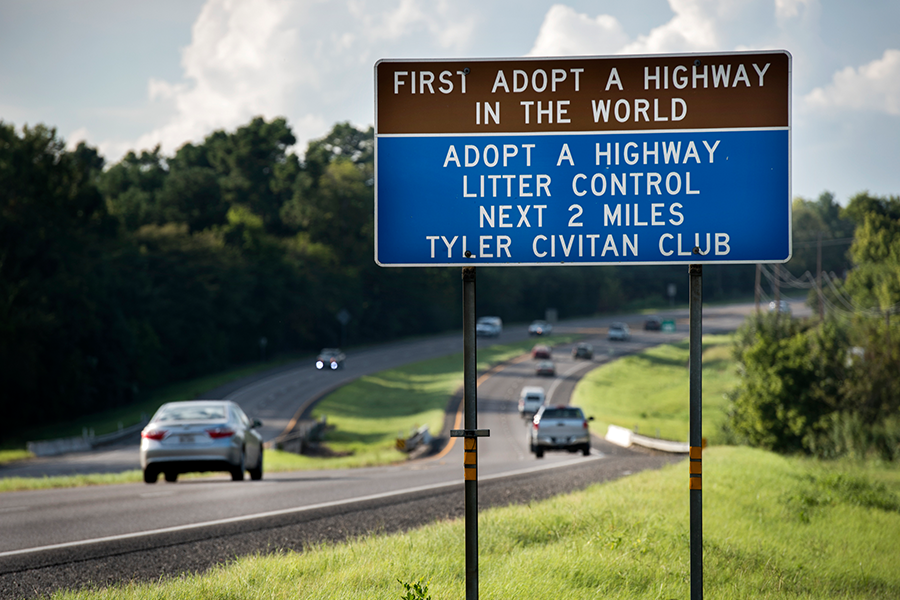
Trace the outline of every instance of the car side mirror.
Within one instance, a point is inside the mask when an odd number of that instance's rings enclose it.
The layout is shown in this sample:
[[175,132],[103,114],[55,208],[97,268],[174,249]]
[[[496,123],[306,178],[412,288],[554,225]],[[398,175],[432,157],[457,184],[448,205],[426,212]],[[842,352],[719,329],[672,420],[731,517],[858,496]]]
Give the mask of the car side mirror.
[[593,421],[594,419],[594,417],[592,416],[590,416],[586,419],[589,421]]
[[258,419],[253,419],[251,428],[255,429],[261,427],[262,427],[262,422]]

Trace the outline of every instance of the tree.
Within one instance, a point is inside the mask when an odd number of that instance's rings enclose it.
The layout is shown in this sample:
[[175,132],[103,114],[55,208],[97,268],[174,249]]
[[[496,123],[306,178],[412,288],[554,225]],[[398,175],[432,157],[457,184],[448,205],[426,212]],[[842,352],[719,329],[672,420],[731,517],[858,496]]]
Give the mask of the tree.
[[111,214],[117,217],[129,231],[134,231],[146,224],[160,224],[162,220],[157,203],[157,195],[162,188],[169,170],[158,144],[151,152],[143,151],[138,155],[131,151],[118,163],[99,176],[98,184]]
[[792,319],[780,319],[777,314],[754,315],[739,331],[734,354],[741,367],[741,383],[731,396],[732,403],[729,419],[730,428],[740,437],[754,445],[781,452],[813,451],[818,435],[827,428],[829,415],[841,409],[841,389],[845,381],[846,334],[836,322],[830,321],[815,326]]
[[260,216],[267,231],[277,233],[282,231],[280,212],[283,205],[293,194],[295,180],[299,171],[299,161],[296,155],[287,153],[287,148],[297,141],[283,117],[267,122],[261,117],[256,117],[247,125],[239,128],[232,135],[222,131],[214,132],[204,140],[206,159],[218,176],[223,200],[227,206],[241,205]]
[[104,300],[107,296],[105,257],[117,244],[115,223],[109,216],[95,180],[103,162],[97,151],[82,144],[70,153],[54,130],[41,125],[23,128],[20,135],[9,125],[0,122],[0,365],[0,387],[11,401],[4,404],[6,418],[0,420],[0,433],[47,414],[63,418],[77,411],[102,405],[107,399],[121,400],[127,378],[120,370],[115,352],[124,333],[115,319],[106,318]]

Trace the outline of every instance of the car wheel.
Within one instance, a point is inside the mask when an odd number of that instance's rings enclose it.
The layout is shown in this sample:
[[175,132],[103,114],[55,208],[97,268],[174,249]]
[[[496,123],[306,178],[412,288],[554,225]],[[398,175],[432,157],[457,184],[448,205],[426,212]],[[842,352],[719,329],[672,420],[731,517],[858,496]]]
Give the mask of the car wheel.
[[539,447],[535,447],[535,454],[537,459],[543,458],[544,454],[544,452],[543,448]]
[[258,464],[253,468],[249,470],[251,480],[258,481],[262,479],[263,475],[263,449],[264,448],[260,447]]
[[590,445],[586,443],[582,449],[582,452],[584,456],[589,456],[590,454]]
[[178,473],[174,471],[164,471],[164,477],[166,482],[173,483],[177,482],[178,477]]
[[242,450],[239,465],[234,467],[230,470],[232,481],[244,481],[245,461],[245,456]]
[[146,467],[143,472],[143,478],[145,483],[150,484],[155,484],[158,478],[159,471],[155,468],[151,467]]

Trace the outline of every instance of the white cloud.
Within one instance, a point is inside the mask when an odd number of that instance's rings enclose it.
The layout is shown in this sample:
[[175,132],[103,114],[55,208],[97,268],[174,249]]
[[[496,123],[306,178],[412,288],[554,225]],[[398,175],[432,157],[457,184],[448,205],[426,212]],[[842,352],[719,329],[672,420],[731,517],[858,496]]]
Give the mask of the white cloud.
[[835,73],[829,85],[816,88],[803,98],[810,108],[830,111],[842,109],[859,110],[871,110],[896,116],[900,115],[900,50],[888,48],[880,59],[871,62],[856,69],[849,67]]
[[[198,141],[215,129],[235,127],[260,114],[270,118],[283,114],[288,107],[288,95],[298,79],[305,75],[314,79],[314,71],[290,64],[285,57],[295,54],[296,34],[284,21],[291,5],[284,0],[210,0],[203,8],[192,30],[192,44],[183,50],[182,59],[185,81],[174,84],[152,78],[148,84],[148,97],[153,101],[171,103],[173,114],[166,124],[140,137],[134,145],[142,149],[162,144],[164,151],[170,152],[187,141]],[[107,147],[114,148],[116,143],[106,143]]]
[[722,50],[718,27],[720,21],[734,10],[723,10],[731,3],[712,0],[669,0],[670,7],[675,15],[670,21],[652,30],[649,34],[638,37],[636,41],[623,48],[623,52],[628,54],[663,53]]
[[667,21],[632,39],[627,34],[618,20],[610,15],[589,16],[559,3],[548,10],[534,46],[529,55],[661,54],[693,52],[731,51],[742,47],[773,47],[770,43],[760,43],[759,32],[772,30],[776,22],[785,23],[805,15],[808,11],[802,9],[818,0],[775,0],[771,5],[753,0],[667,0],[674,15]]
[[81,127],[71,132],[66,139],[66,148],[71,151],[75,149],[80,142],[88,142],[90,136],[87,127]]
[[388,49],[413,40],[428,40],[422,48],[439,48],[439,54],[462,51],[471,41],[476,21],[465,8],[448,0],[395,0],[389,3],[370,0],[300,0],[208,0],[193,26],[191,44],[182,50],[183,80],[175,82],[153,79],[148,80],[147,96],[151,103],[169,107],[170,116],[163,124],[134,141],[108,140],[99,144],[115,161],[125,148],[145,149],[159,144],[169,154],[187,141],[199,141],[216,129],[235,129],[259,114],[268,119],[280,116],[288,117],[301,150],[309,139],[324,135],[335,121],[353,120],[361,106],[371,105],[373,64],[376,58],[393,53]]
[[536,42],[528,55],[533,56],[584,55],[599,55],[616,53],[629,42],[629,38],[616,18],[608,15],[600,15],[594,18],[578,13],[572,8],[557,4],[550,8],[543,21]]

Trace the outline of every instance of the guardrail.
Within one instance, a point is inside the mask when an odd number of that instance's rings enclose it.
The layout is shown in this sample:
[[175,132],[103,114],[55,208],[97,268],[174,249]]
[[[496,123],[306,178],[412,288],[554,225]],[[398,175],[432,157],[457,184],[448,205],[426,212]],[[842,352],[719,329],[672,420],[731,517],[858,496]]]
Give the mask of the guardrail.
[[265,443],[265,448],[272,448],[297,454],[303,454],[309,447],[311,443],[321,441],[322,435],[327,427],[327,418],[323,416],[319,421],[301,421],[296,424],[293,430],[288,433],[279,436]]
[[626,428],[613,425],[609,425],[605,439],[610,442],[623,447],[630,447],[634,445],[670,453],[689,453],[690,447],[688,442],[679,442],[654,438],[637,434]]
[[125,428],[120,422],[118,431],[96,436],[93,429],[84,428],[81,436],[49,440],[27,441],[26,449],[37,457],[56,456],[69,453],[84,452],[90,451],[96,448],[112,444],[120,441],[124,438],[138,433],[145,427],[148,421],[144,415],[139,423]]

